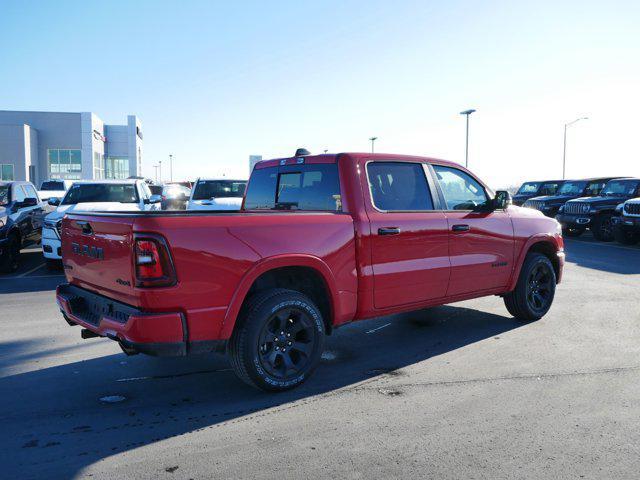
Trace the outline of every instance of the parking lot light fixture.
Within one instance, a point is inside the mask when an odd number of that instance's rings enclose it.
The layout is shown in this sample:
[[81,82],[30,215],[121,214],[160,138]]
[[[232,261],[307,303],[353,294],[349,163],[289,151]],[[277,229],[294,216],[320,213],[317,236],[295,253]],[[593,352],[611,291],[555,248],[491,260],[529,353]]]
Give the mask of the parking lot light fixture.
[[461,115],[465,115],[466,117],[466,132],[465,153],[465,168],[468,168],[468,156],[469,134],[469,116],[477,110],[474,109],[470,109],[460,112]]
[[371,153],[374,153],[374,142],[379,138],[375,136],[371,137],[369,139],[371,142]]
[[587,117],[581,117],[565,124],[564,126],[564,130],[563,153],[563,172],[562,177],[563,181],[565,179],[566,167],[566,150],[567,132],[567,128],[572,125],[580,121],[581,120],[586,120],[589,118]]

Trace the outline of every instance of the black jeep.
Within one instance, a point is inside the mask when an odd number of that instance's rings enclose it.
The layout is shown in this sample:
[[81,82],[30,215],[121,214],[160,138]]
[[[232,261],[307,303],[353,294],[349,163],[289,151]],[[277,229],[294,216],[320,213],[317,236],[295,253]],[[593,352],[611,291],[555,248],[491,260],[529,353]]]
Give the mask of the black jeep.
[[560,208],[556,219],[561,223],[565,236],[579,236],[589,227],[595,238],[601,241],[611,241],[614,237],[612,218],[616,215],[616,207],[628,199],[640,196],[640,178],[617,178],[609,181],[602,190],[599,196],[589,198],[587,197],[579,198],[566,202],[564,206]]
[[591,197],[598,196],[607,182],[617,177],[607,177],[605,178],[593,178],[578,180],[568,180],[564,182],[555,195],[551,195],[534,197],[526,201],[523,206],[536,209],[548,216],[552,218],[556,216],[561,206],[570,200],[582,197]]
[[512,198],[513,205],[522,206],[528,199],[544,195],[555,195],[558,189],[564,181],[562,180],[550,180],[546,181],[531,181],[523,183]]
[[12,181],[10,182],[0,182],[0,271],[7,273],[18,269],[20,249],[27,243],[40,240],[42,223],[43,208],[35,188],[30,182],[20,181]]

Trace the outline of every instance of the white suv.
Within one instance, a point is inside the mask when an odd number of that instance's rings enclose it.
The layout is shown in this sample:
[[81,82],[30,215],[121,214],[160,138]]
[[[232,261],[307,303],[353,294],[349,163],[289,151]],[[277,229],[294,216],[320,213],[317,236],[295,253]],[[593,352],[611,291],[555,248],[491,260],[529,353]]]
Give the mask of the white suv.
[[58,266],[61,259],[61,245],[60,228],[62,219],[67,212],[78,211],[137,211],[160,210],[161,195],[152,195],[146,183],[142,180],[132,179],[128,180],[92,180],[74,182],[60,202],[50,198],[49,204],[57,206],[56,210],[45,217],[42,233],[42,244],[43,254],[49,266]]
[[193,186],[187,206],[187,210],[225,210],[227,211],[240,210],[242,203],[247,183],[247,180],[215,179],[199,178]]
[[640,197],[627,200],[615,209],[620,216],[614,217],[614,235],[616,240],[621,243],[628,245],[634,245],[640,241]]

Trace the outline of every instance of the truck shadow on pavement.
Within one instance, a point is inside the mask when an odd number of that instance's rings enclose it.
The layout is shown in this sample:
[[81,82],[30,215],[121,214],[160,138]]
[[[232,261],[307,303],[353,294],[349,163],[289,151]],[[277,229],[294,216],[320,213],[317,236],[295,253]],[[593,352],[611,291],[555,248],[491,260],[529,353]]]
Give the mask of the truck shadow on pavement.
[[[322,363],[312,378],[296,390],[278,394],[267,394],[245,385],[236,378],[223,356],[177,358],[127,357],[123,354],[115,354],[12,375],[8,370],[25,355],[22,345],[4,344],[0,367],[0,391],[6,393],[0,397],[0,421],[3,426],[0,453],[3,478],[71,478],[102,459],[174,437],[249,420],[257,416],[278,415],[282,409],[296,408],[329,394],[338,395],[345,389],[382,386],[389,376],[404,375],[403,368],[524,325],[508,317],[454,306],[444,307],[357,323],[338,330],[327,341]],[[165,473],[175,467],[158,458],[156,463],[148,466],[148,475]],[[257,437],[246,441],[257,441],[262,432],[256,431]],[[37,361],[37,356],[29,355],[30,361]],[[102,339],[95,339],[91,342],[109,342]]]

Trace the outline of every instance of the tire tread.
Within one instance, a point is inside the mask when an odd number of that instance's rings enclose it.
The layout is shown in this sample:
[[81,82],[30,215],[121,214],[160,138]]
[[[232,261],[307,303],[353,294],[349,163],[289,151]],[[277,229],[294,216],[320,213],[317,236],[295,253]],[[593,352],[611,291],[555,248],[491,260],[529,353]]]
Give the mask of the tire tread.
[[252,296],[247,303],[241,310],[233,333],[228,344],[228,352],[232,368],[238,377],[247,384],[255,388],[262,389],[267,389],[275,391],[282,390],[278,388],[266,388],[255,381],[251,376],[244,362],[246,343],[245,339],[254,316],[266,302],[271,301],[274,297],[283,296],[301,296],[312,305],[314,305],[310,299],[298,291],[281,288],[275,288],[260,292]]
[[526,278],[531,267],[535,263],[541,260],[546,261],[554,274],[555,281],[555,272],[549,259],[544,254],[536,252],[531,252],[526,255],[515,289],[504,296],[504,303],[509,313],[514,317],[519,320],[527,322],[538,320],[547,313],[548,309],[543,315],[539,315],[531,311],[527,304],[526,295]]

